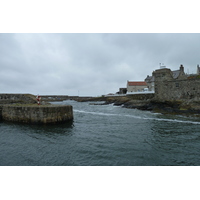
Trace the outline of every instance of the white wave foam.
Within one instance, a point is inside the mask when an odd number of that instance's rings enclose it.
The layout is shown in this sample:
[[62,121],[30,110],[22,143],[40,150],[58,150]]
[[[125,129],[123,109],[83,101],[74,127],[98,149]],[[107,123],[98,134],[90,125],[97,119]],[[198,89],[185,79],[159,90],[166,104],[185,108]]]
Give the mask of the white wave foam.
[[108,113],[94,112],[90,112],[81,110],[73,110],[76,112],[88,114],[98,115],[109,116],[114,116],[125,117],[129,117],[137,119],[147,120],[162,121],[177,123],[181,123],[194,124],[199,124],[200,126],[200,122],[191,121],[187,121],[174,119],[170,119],[156,118],[146,117],[131,115],[114,114]]
[[105,113],[97,112],[91,112],[80,110],[73,110],[76,112],[90,114],[99,115],[112,116],[122,116],[118,114]]

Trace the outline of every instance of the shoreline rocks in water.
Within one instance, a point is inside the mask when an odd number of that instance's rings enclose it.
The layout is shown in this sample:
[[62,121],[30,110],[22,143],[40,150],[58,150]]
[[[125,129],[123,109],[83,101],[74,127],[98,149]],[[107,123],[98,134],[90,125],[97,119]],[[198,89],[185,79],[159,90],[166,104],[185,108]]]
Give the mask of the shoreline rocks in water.
[[199,114],[200,116],[200,102],[192,100],[188,101],[189,100],[169,101],[163,101],[155,100],[154,96],[152,95],[153,94],[144,96],[140,95],[136,95],[118,96],[96,97],[84,99],[81,99],[81,98],[77,101],[82,102],[97,102],[99,103],[89,103],[92,105],[105,105],[112,104],[115,106],[121,106],[125,108],[145,110],[159,113],[178,114],[189,114],[187,115],[194,114]]

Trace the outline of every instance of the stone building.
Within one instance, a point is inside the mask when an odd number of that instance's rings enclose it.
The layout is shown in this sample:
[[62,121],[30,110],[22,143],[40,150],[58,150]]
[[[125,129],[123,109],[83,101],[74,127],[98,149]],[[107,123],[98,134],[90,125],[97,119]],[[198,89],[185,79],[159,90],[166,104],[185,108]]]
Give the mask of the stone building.
[[147,88],[147,83],[143,81],[127,81],[127,92],[139,92],[144,91],[145,88]]
[[155,99],[162,101],[171,101],[176,100],[174,101],[181,100],[191,100],[199,101],[200,99],[200,78],[197,77],[199,76],[194,76],[190,77],[185,75],[183,65],[181,65],[179,70],[175,71],[171,71],[171,70],[167,68],[155,70],[152,75],[155,77]]
[[119,92],[116,93],[118,94],[126,94],[127,92],[127,88],[119,88]]
[[172,75],[174,79],[178,79],[181,80],[186,79],[186,74],[185,74],[183,65],[180,65],[180,69],[178,70],[172,71]]
[[155,80],[154,76],[150,76],[148,74],[145,80],[143,80],[147,83],[147,87],[149,91],[154,91],[154,80]]
[[[171,78],[176,79],[185,79],[186,77],[184,70],[184,68],[182,64],[179,69],[180,70],[171,71],[169,74],[169,75],[168,79],[170,80]],[[155,90],[154,85],[155,87],[155,79],[154,75],[150,76],[148,75],[145,80],[146,84],[147,82],[147,86],[149,90],[149,91],[153,91]],[[161,66],[160,72],[165,71],[167,71],[164,69],[169,69],[164,66]]]

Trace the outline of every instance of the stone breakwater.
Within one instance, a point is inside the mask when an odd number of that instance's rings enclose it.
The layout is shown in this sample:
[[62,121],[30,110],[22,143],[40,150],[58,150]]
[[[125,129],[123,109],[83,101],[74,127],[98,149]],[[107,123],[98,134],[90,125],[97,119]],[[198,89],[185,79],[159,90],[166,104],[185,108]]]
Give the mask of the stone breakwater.
[[29,94],[10,94],[0,93],[0,105],[3,104],[11,104],[15,103],[28,104],[32,104],[37,103],[36,98],[36,96]]
[[41,106],[35,105],[16,105],[12,104],[14,105],[2,105],[0,108],[0,118],[3,120],[7,121],[24,123],[33,124],[53,124],[66,122],[72,120],[73,120],[73,109],[71,105],[39,105]]

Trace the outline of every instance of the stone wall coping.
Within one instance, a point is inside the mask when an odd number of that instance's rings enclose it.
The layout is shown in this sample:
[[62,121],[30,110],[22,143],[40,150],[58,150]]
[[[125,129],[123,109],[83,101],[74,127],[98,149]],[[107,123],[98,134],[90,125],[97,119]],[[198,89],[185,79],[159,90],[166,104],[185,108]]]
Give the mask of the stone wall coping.
[[41,108],[48,107],[67,107],[72,105],[54,105],[56,104],[52,105],[53,104],[47,105],[43,105],[29,104],[6,104],[1,106],[8,107],[31,107],[38,108],[43,107]]

